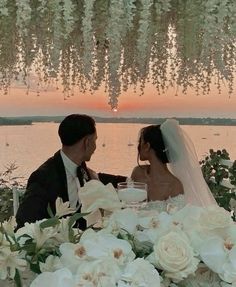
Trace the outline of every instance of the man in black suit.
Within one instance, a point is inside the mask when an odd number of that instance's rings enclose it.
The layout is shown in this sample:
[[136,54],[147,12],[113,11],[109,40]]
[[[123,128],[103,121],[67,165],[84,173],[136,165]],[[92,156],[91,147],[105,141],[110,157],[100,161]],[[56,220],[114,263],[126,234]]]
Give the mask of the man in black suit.
[[[73,114],[66,117],[59,126],[58,133],[63,147],[57,152],[30,175],[24,196],[16,215],[17,228],[21,227],[27,222],[34,222],[41,219],[50,217],[47,210],[49,204],[53,213],[55,213],[55,202],[57,197],[61,197],[64,202],[69,201],[71,207],[76,208],[79,204],[79,198],[78,193],[79,189],[87,181],[91,179],[99,179],[105,184],[111,182],[115,187],[119,181],[126,181],[126,177],[113,175],[102,173],[97,174],[87,167],[85,162],[89,161],[96,148],[96,142],[97,136],[95,123],[94,119],[86,115]],[[84,219],[79,220],[79,229],[86,229],[86,223]]]

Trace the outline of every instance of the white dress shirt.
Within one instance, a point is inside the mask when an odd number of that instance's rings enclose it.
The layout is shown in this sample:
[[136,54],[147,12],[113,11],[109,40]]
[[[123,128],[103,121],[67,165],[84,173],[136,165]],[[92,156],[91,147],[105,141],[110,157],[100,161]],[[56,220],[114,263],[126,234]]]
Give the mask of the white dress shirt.
[[77,169],[77,164],[76,164],[68,158],[62,150],[60,150],[60,153],[65,167],[67,183],[68,191],[68,196],[70,204],[70,207],[75,208],[78,206],[79,199],[79,195],[78,193],[80,186],[76,171]]

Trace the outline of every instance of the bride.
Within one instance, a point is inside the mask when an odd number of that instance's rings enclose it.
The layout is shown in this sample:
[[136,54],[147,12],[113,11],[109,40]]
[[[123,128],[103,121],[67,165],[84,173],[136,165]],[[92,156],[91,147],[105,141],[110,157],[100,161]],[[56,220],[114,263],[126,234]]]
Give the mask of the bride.
[[138,181],[145,182],[148,187],[148,201],[162,204],[175,203],[179,206],[189,203],[193,205],[206,207],[210,205],[217,204],[204,179],[193,144],[189,138],[181,128],[176,120],[172,119],[168,119],[161,125],[151,125],[142,129],[140,133],[138,148],[138,159],[150,162],[146,165],[139,165],[133,169],[131,176],[132,181]]

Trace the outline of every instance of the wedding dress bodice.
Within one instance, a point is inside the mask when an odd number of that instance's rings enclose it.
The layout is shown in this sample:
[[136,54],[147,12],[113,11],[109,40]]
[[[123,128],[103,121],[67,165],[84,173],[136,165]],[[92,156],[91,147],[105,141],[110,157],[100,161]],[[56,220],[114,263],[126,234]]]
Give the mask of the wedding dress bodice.
[[170,197],[166,200],[162,201],[156,200],[158,201],[149,201],[143,209],[148,210],[156,210],[159,212],[168,211],[169,208],[175,208],[178,210],[182,208],[186,205],[185,199],[183,194],[181,194],[179,195],[174,197]]

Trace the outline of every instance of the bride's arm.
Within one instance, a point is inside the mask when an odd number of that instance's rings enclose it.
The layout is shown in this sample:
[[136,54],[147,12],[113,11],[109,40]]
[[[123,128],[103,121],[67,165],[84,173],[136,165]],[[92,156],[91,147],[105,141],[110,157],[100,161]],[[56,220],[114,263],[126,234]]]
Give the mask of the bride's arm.
[[143,181],[146,176],[145,177],[146,173],[146,166],[136,166],[133,170],[131,174],[131,179],[134,181]]
[[139,166],[136,166],[133,170],[130,177],[133,181],[137,181],[138,176],[138,172]]

